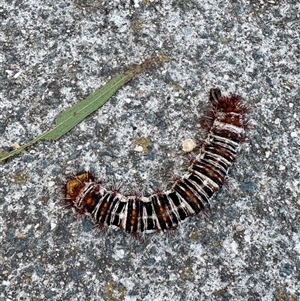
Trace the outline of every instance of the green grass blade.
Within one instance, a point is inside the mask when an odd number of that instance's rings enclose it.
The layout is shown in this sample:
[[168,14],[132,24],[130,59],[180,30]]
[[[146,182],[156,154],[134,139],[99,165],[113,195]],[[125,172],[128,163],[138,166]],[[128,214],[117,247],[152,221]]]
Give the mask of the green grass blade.
[[109,81],[102,87],[93,93],[85,99],[77,103],[70,108],[66,110],[59,114],[55,120],[55,126],[48,132],[46,134],[42,139],[54,140],[58,139],[73,128],[85,118],[100,107],[120,88],[127,82],[131,80],[135,75],[143,71],[144,69],[158,60],[158,58],[155,58],[133,68],[122,74],[117,75]]
[[77,103],[59,114],[55,120],[55,126],[47,132],[43,133],[31,141],[15,150],[10,152],[0,153],[0,162],[21,152],[28,147],[43,139],[52,140],[56,140],[58,139],[73,128],[89,115],[100,107],[120,88],[127,82],[131,80],[134,76],[140,73],[149,66],[160,60],[160,57],[156,57],[136,66],[122,74],[117,75],[110,80],[102,87],[90,95],[85,99]]

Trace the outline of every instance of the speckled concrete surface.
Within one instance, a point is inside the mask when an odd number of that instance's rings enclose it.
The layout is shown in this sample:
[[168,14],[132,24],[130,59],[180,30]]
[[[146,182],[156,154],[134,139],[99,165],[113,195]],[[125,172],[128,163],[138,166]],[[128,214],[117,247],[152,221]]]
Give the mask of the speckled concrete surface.
[[[55,115],[82,99],[118,72],[156,55],[166,55],[166,62],[155,65],[126,85],[106,104],[69,133],[56,142],[42,141],[21,154],[0,165],[0,275],[0,300],[230,300],[300,300],[300,211],[299,100],[300,47],[299,2],[294,0],[272,1],[205,1],[137,1],[35,1],[1,0],[0,5],[1,72],[0,91],[0,146],[7,151],[15,142],[21,145],[52,126]],[[88,168],[109,185],[122,183],[124,191],[140,190],[146,195],[155,187],[164,187],[172,175],[184,173],[188,165],[180,144],[185,138],[201,139],[199,122],[208,106],[207,94],[211,87],[220,87],[224,93],[239,92],[251,110],[251,130],[236,165],[231,169],[228,187],[213,198],[213,208],[209,217],[196,217],[182,224],[174,235],[150,234],[137,241],[120,231],[109,230],[105,233],[94,233],[90,220],[73,218],[71,211],[62,209],[60,203],[63,197],[61,189],[68,175]],[[144,155],[134,150],[136,141],[144,137],[150,140],[149,152]]]

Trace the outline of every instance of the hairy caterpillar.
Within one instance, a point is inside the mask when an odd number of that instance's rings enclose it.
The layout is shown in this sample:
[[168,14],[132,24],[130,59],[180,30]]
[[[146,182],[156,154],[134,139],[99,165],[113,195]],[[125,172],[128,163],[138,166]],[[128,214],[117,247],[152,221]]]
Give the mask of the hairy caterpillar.
[[244,141],[248,126],[246,118],[247,109],[240,101],[240,96],[234,94],[229,97],[222,96],[219,89],[210,89],[210,95],[211,107],[206,118],[207,130],[208,134],[200,149],[199,153],[191,163],[186,174],[175,181],[173,185],[168,191],[155,193],[148,197],[141,197],[137,195],[129,196],[122,195],[117,191],[109,191],[102,187],[101,182],[96,181],[93,175],[88,172],[81,173],[69,179],[65,187],[65,199],[69,207],[73,207],[80,214],[87,213],[97,226],[115,226],[129,233],[136,234],[141,232],[164,231],[176,228],[179,223],[189,217],[210,209],[210,199],[223,185],[229,169],[235,160],[240,143]]

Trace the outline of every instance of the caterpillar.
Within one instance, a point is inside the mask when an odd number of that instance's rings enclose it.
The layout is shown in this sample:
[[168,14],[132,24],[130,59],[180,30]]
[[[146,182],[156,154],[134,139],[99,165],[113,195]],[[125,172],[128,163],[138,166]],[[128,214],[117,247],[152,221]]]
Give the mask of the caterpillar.
[[126,196],[121,194],[117,191],[107,190],[103,187],[101,182],[96,180],[90,172],[83,172],[70,178],[65,185],[65,201],[68,207],[73,207],[77,213],[89,215],[97,227],[114,226],[134,235],[142,232],[163,231],[175,229],[179,223],[187,218],[210,209],[210,201],[212,197],[223,185],[229,169],[235,160],[240,145],[245,139],[248,123],[246,119],[247,107],[241,103],[239,95],[234,94],[228,97],[222,96],[219,89],[211,89],[209,96],[211,107],[206,117],[207,137],[201,145],[199,153],[192,161],[186,174],[175,180],[171,188],[164,192],[156,192],[146,198],[138,195]]

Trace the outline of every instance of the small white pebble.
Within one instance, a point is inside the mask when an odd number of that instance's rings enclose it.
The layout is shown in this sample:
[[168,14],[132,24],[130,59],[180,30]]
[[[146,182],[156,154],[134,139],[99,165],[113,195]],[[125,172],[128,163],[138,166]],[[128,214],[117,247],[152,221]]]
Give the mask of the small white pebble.
[[194,140],[189,138],[189,139],[184,140],[182,143],[182,150],[185,152],[189,152],[193,150],[196,146],[196,144]]
[[54,230],[56,228],[57,224],[53,222],[50,223],[51,230]]
[[243,231],[243,227],[241,225],[237,225],[236,227],[236,231],[239,232]]
[[266,158],[269,158],[272,153],[270,152],[272,151],[266,151],[265,154]]
[[50,188],[54,186],[55,184],[55,182],[53,181],[49,181],[48,184],[49,189]]
[[15,79],[16,79],[21,75],[23,71],[22,70],[18,72],[12,77]]
[[14,149],[19,149],[20,147],[20,146],[17,142],[12,145]]
[[285,170],[285,166],[284,165],[280,165],[279,168],[280,171]]
[[112,257],[117,260],[124,258],[125,254],[124,250],[122,249],[118,249],[120,250],[116,250],[114,254],[112,254]]
[[10,70],[6,70],[5,72],[7,73],[8,77],[12,77],[14,73],[14,71]]
[[298,132],[291,132],[291,134],[290,134],[292,138],[296,138],[298,136],[297,133]]
[[138,145],[136,147],[135,145],[134,151],[141,152],[143,152],[144,148],[142,146]]

